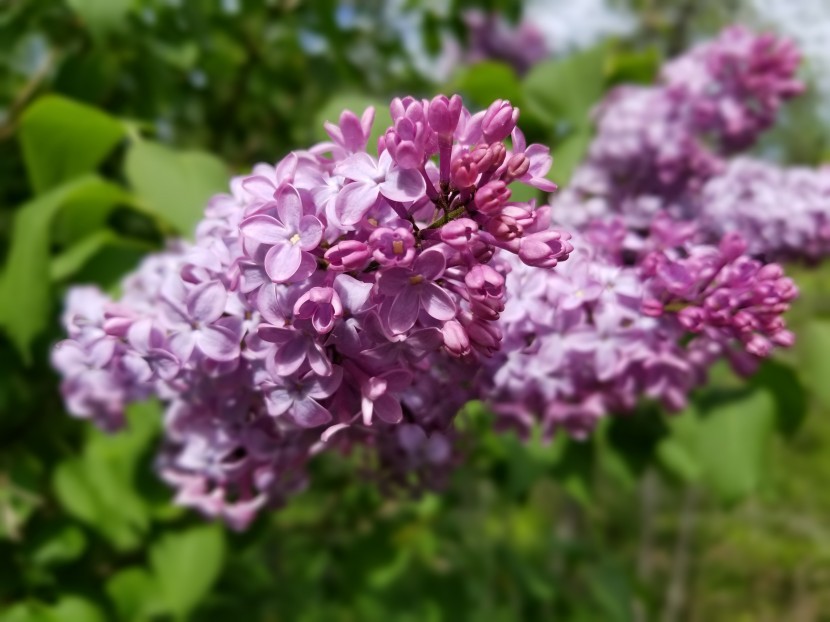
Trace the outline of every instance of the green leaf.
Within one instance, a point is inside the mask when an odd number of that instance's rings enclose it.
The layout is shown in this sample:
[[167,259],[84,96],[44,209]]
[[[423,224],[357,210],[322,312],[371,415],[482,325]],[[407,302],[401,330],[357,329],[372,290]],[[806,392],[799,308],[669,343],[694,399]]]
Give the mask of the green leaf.
[[[777,360],[767,358],[749,380],[750,385],[762,389],[766,389],[770,391],[775,402],[776,420],[776,427],[781,434],[788,437],[792,436],[797,432],[808,413],[808,402],[805,388],[793,367]],[[830,351],[825,351],[824,358]]]
[[165,613],[166,609],[157,582],[147,569],[138,567],[124,569],[115,574],[107,581],[106,592],[115,605],[120,619],[129,621],[146,619]]
[[803,328],[797,342],[797,349],[799,361],[799,368],[805,385],[825,407],[830,407],[830,321],[814,319]]
[[551,60],[537,64],[526,76],[523,83],[524,100],[527,110],[542,121],[551,126],[566,120],[579,127],[590,127],[590,110],[600,98],[603,92],[605,78],[603,65],[606,54],[606,47],[603,45],[572,55],[562,60]]
[[50,525],[50,531],[37,539],[29,554],[29,559],[35,564],[43,566],[50,566],[62,564],[78,558],[85,551],[87,544],[86,537],[81,529],[71,523],[55,528]]
[[112,30],[116,30],[123,26],[126,15],[130,7],[132,0],[66,0],[70,7],[95,34],[100,35]]
[[66,184],[34,199],[17,210],[11,237],[12,241],[8,256],[6,269],[0,282],[0,326],[4,327],[9,337],[21,353],[26,363],[30,362],[30,348],[32,340],[39,335],[48,323],[52,301],[49,260],[50,230],[54,217],[68,200],[82,200],[87,196],[111,192],[114,196],[122,193],[117,187],[94,176],[87,176]]
[[651,84],[656,78],[661,62],[660,51],[653,46],[641,51],[622,51],[613,53],[608,60],[606,70],[608,84],[628,83]]
[[70,595],[62,597],[55,605],[50,606],[40,602],[34,601],[18,604],[4,612],[0,616],[0,622],[104,622],[105,618],[100,609],[88,600],[75,596]]
[[385,132],[392,122],[388,102],[362,94],[352,93],[343,93],[332,98],[316,113],[315,130],[315,140],[330,140],[323,126],[326,121],[337,124],[341,113],[345,110],[350,110],[359,117],[369,105],[375,108],[375,117],[370,137],[368,141],[368,147],[370,151],[377,145],[378,138]]
[[150,551],[150,562],[164,600],[172,612],[184,619],[207,594],[220,573],[224,561],[225,549],[224,532],[219,524],[205,524],[177,533],[167,533],[153,545]]
[[140,545],[142,535],[150,525],[149,508],[144,498],[136,488],[135,481],[141,457],[155,436],[160,425],[159,406],[153,401],[129,407],[127,428],[116,435],[108,435],[93,429],[81,456],[63,462],[56,468],[53,478],[53,487],[59,501],[70,514],[98,531],[118,549],[129,550]]
[[591,141],[592,135],[589,129],[580,128],[566,136],[561,142],[554,142],[551,152],[553,157],[553,165],[547,176],[561,187],[569,182],[575,169],[585,158]]
[[524,107],[522,88],[514,70],[508,64],[492,61],[478,63],[467,68],[457,77],[451,90],[460,92],[465,95],[465,100],[469,99],[480,107],[485,107],[497,99],[507,99],[515,106]]
[[120,121],[93,107],[55,95],[48,95],[40,98],[25,111],[20,122],[20,138],[28,176],[36,193],[40,194],[80,175],[94,171],[125,134],[125,127]]
[[227,190],[229,174],[224,164],[212,155],[198,151],[176,151],[164,145],[150,141],[140,140],[131,146],[126,156],[125,172],[130,185],[149,210],[174,226],[182,235],[191,236],[197,223],[202,217],[206,203],[212,195]]
[[91,602],[85,599],[74,596],[65,596],[55,605],[51,608],[51,613],[58,620],[62,622],[105,622],[105,617],[99,608]]
[[50,266],[50,276],[53,281],[60,281],[68,279],[77,273],[86,265],[101,254],[108,247],[135,250],[137,256],[153,250],[153,246],[144,242],[121,237],[110,230],[104,229],[96,231],[80,241],[53,259]]
[[739,395],[705,411],[699,441],[700,456],[706,477],[717,493],[726,501],[735,501],[756,490],[762,479],[765,460],[765,450],[774,425],[774,400],[768,392],[755,390],[747,394]]

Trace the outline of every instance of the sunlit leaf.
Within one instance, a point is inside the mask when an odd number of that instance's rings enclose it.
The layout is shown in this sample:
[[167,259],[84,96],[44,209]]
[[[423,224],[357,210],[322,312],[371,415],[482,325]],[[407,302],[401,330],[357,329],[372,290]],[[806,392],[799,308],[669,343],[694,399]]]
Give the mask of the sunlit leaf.
[[198,151],[177,151],[161,144],[141,139],[131,146],[126,156],[125,171],[130,185],[149,210],[174,226],[182,234],[189,237],[193,235],[196,223],[202,218],[207,201],[212,195],[227,190],[229,178],[228,170],[220,160],[210,154]]
[[30,356],[30,346],[33,339],[40,334],[47,325],[52,303],[49,260],[51,223],[60,208],[69,200],[82,200],[84,196],[111,193],[113,198],[120,197],[121,189],[94,176],[86,176],[61,186],[29,202],[18,209],[12,231],[12,244],[8,256],[6,269],[0,282],[0,324],[27,361]]
[[19,133],[28,176],[36,193],[41,193],[86,173],[93,172],[125,134],[125,127],[120,121],[93,107],[56,95],[49,95],[40,98],[26,110],[21,119]]
[[183,618],[193,610],[206,595],[217,578],[222,567],[225,553],[224,532],[219,524],[205,524],[180,532],[168,533],[152,546],[150,553],[150,563],[164,600],[172,612]]

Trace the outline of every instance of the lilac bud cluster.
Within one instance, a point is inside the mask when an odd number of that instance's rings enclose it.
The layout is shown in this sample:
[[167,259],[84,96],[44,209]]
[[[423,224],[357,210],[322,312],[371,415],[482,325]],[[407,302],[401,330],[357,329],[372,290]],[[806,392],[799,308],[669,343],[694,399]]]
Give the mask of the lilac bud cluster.
[[556,187],[544,177],[553,162],[546,147],[527,144],[516,124],[520,112],[506,101],[496,101],[486,110],[472,115],[457,95],[425,101],[408,97],[391,102],[393,124],[379,139],[377,158],[366,152],[374,113],[343,113],[338,124],[325,125],[332,141],[291,153],[274,166],[258,164],[250,175],[233,179],[230,194],[212,198],[192,246],[181,246],[147,259],[123,284],[124,297],[114,302],[90,287],[71,292],[64,320],[70,337],[56,346],[54,356],[69,411],[112,430],[122,424],[126,404],[153,395],[166,404],[164,449],[158,463],[163,477],[178,489],[178,500],[240,528],[248,524],[259,508],[278,503],[304,483],[304,467],[311,456],[325,449],[371,448],[386,477],[406,482],[414,471],[431,480],[453,463],[451,419],[470,394],[478,359],[498,351],[503,337],[497,321],[506,305],[505,276],[489,264],[496,253],[514,256],[525,265],[549,269],[569,257],[569,233],[550,229],[550,208],[511,200],[510,185],[516,181],[549,191]]
[[776,259],[806,258],[814,261],[827,253],[830,204],[826,199],[827,169],[783,168],[744,157],[733,158],[734,153],[753,144],[761,132],[770,127],[784,102],[804,90],[795,76],[800,56],[791,42],[768,35],[755,35],[742,28],[733,26],[711,42],[703,43],[665,66],[658,84],[650,87],[618,87],[597,109],[597,133],[585,162],[577,169],[568,188],[556,199],[557,216],[572,227],[584,226],[589,220],[613,214],[622,216],[630,229],[646,230],[656,215],[667,211],[675,220],[695,220],[711,243],[715,243],[727,232],[741,233],[753,255]]
[[776,264],[764,264],[747,256],[744,241],[730,234],[717,246],[702,244],[696,230],[663,216],[657,219],[634,258],[623,246],[628,233],[621,219],[598,220],[581,232],[571,261],[555,271],[531,270],[508,256],[499,257],[511,299],[500,321],[505,345],[495,357],[485,363],[487,373],[480,378],[482,392],[499,415],[501,424],[526,429],[539,422],[548,436],[561,428],[578,437],[587,435],[602,416],[629,412],[645,397],[657,400],[672,412],[684,408],[689,393],[705,380],[707,369],[718,359],[727,358],[740,373],[751,374],[758,360],[769,355],[774,346],[790,346],[794,340],[781,317],[798,291]]

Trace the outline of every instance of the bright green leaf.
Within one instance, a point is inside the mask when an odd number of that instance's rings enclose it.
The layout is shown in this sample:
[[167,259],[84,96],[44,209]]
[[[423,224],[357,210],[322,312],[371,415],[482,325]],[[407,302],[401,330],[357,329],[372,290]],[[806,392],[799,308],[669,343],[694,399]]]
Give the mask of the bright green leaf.
[[697,458],[702,466],[705,480],[723,500],[729,502],[736,501],[757,489],[762,479],[765,467],[765,451],[775,423],[774,409],[775,405],[772,395],[763,389],[728,393],[725,397],[712,403],[702,410],[697,439]]
[[123,25],[127,12],[130,7],[132,0],[67,0],[68,4],[93,32],[100,35],[112,30],[118,29]]
[[108,580],[106,586],[106,592],[115,605],[121,620],[129,621],[151,618],[155,615],[166,611],[158,585],[154,577],[145,568],[135,567],[121,570]]
[[553,158],[553,165],[547,177],[563,188],[569,181],[576,167],[583,161],[591,141],[591,133],[587,128],[577,130],[569,135],[562,141],[554,144],[551,151]]
[[120,121],[93,107],[57,95],[48,95],[40,98],[25,111],[21,118],[19,133],[28,175],[35,191],[39,194],[86,173],[93,172],[125,134],[125,127]]
[[175,226],[182,235],[191,236],[197,223],[202,217],[206,203],[212,195],[227,190],[229,176],[225,165],[212,155],[198,151],[176,151],[162,144],[142,140],[133,144],[128,151],[125,164],[125,172],[131,186],[150,211]]
[[603,92],[604,84],[604,61],[606,54],[605,46],[599,46],[589,50],[571,55],[564,59],[546,61],[535,65],[525,78],[523,84],[524,100],[527,110],[542,121],[552,127],[565,120],[579,127],[590,127],[590,111],[599,100]]
[[803,380],[808,389],[819,399],[824,406],[830,407],[830,321],[816,319],[808,323],[801,332],[797,344],[800,365],[799,369]]
[[34,199],[17,210],[12,233],[12,244],[9,251],[5,273],[0,284],[0,324],[20,351],[25,361],[29,361],[31,341],[47,326],[52,304],[52,290],[49,279],[50,228],[54,217],[68,200],[82,200],[84,196],[112,192],[114,196],[121,192],[117,187],[94,176],[87,176],[66,184]]
[[204,524],[179,533],[167,533],[153,545],[150,551],[150,562],[162,595],[170,610],[181,618],[186,617],[207,594],[220,573],[224,561],[225,549],[224,532],[219,524]]
[[58,603],[51,608],[51,612],[54,617],[62,622],[104,622],[105,618],[100,609],[90,601],[76,596],[64,596]]
[[485,61],[471,66],[463,71],[460,76],[456,79],[452,90],[461,92],[463,94],[479,107],[485,107],[497,99],[507,99],[515,106],[524,107],[522,88],[515,72],[510,66],[504,63],[492,61]]

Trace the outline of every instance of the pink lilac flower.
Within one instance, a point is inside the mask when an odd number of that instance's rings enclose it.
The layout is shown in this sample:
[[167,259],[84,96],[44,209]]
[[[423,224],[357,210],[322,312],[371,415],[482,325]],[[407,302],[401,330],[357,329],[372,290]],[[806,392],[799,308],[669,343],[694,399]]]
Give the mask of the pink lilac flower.
[[[549,229],[549,210],[532,202],[509,202],[511,183],[542,185],[551,160],[544,147],[517,145],[512,155],[503,142],[515,129],[519,111],[502,99],[476,115],[464,109],[459,96],[438,96],[429,101],[407,97],[391,102],[393,125],[382,136],[377,157],[366,151],[374,112],[341,114],[338,124],[325,125],[331,141],[287,155],[275,165],[256,164],[252,174],[232,179],[229,193],[210,200],[192,246],[179,245],[150,258],[124,280],[122,297],[116,303],[92,288],[72,291],[64,318],[69,338],[56,346],[53,356],[69,411],[113,430],[122,424],[125,405],[154,395],[166,405],[165,437],[158,463],[163,478],[178,489],[177,501],[243,529],[261,509],[278,504],[304,484],[306,463],[321,450],[373,452],[383,485],[438,482],[457,461],[452,423],[459,408],[471,397],[480,360],[498,350],[501,332],[495,325],[507,296],[502,275],[488,265],[498,248],[536,265],[553,266],[569,257],[568,233]],[[476,191],[485,186],[499,190],[485,208],[475,202]],[[466,161],[462,186],[451,180]]]

